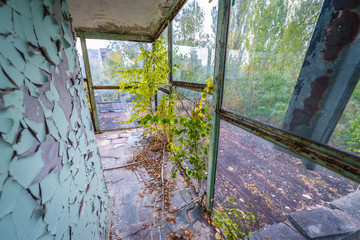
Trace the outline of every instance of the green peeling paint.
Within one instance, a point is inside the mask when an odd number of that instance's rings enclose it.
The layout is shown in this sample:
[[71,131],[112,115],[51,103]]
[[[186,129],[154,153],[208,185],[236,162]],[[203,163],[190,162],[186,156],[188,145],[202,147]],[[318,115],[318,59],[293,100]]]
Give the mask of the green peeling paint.
[[32,133],[27,129],[24,129],[21,133],[19,139],[17,143],[13,145],[13,149],[15,150],[18,155],[20,155],[24,153],[32,148],[34,144],[34,137]]
[[21,186],[11,178],[7,178],[9,179],[4,183],[0,200],[0,218],[4,217],[6,215],[11,212],[15,208],[18,195],[21,189]]
[[13,176],[16,181],[25,188],[28,188],[41,171],[44,166],[44,162],[42,158],[41,157],[41,149],[35,153],[29,156],[28,156],[21,158],[13,158],[10,164],[9,168],[11,176]]
[[33,240],[60,239],[106,239],[109,219],[108,196],[101,168],[100,160],[84,90],[80,72],[79,62],[76,58],[75,35],[71,27],[71,20],[65,0],[9,0],[0,4],[0,150],[1,154],[0,171],[0,239],[29,239]]

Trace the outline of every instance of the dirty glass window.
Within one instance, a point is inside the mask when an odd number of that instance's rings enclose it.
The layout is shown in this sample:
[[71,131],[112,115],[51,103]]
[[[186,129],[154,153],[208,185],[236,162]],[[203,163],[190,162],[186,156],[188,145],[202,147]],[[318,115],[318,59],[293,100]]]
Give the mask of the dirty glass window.
[[177,109],[179,114],[188,116],[191,115],[195,105],[200,99],[201,97],[201,93],[197,91],[193,91],[191,90],[178,87],[174,87],[173,90],[173,94],[175,98],[176,106]]
[[[111,76],[109,75],[115,72],[129,70],[140,66],[141,62],[136,63],[135,60],[140,54],[140,50],[139,46],[141,43],[125,41],[97,40],[98,39],[86,39],[91,72],[93,85],[96,86],[116,86],[118,81],[121,81],[121,75]],[[142,44],[146,47],[151,49],[151,44]]]
[[[330,221],[325,216],[332,214],[338,217],[345,212],[351,216],[353,206],[344,203],[344,197],[356,192],[358,184],[318,165],[313,170],[309,170],[310,161],[287,151],[267,141],[229,123],[221,120],[218,157],[216,171],[215,196],[215,212],[222,211],[230,212],[225,208],[241,210],[240,217],[234,219],[232,214],[228,214],[240,228],[239,232],[247,233],[252,232],[256,239],[267,239],[258,237],[258,230],[267,225],[278,224],[272,227],[279,226],[284,227],[281,223],[291,218],[295,212],[308,214],[308,221]],[[320,213],[315,220],[310,217],[313,212]],[[333,226],[336,222],[324,223]],[[348,220],[344,224],[353,225]],[[331,209],[339,207],[342,211]],[[237,205],[231,203],[232,198]],[[298,239],[293,236],[288,239]]]
[[192,90],[179,87],[174,87],[174,94],[175,94],[177,98],[184,99],[188,99],[194,101],[194,102],[200,99],[201,97],[201,92]]
[[311,0],[301,1],[291,0],[287,1],[279,0],[266,1],[262,0],[245,0],[241,1],[232,1],[228,37],[223,108],[233,112],[241,114],[277,127],[281,127],[306,53],[322,6],[322,0]]
[[158,101],[163,98],[169,99],[168,98],[168,94],[163,92],[164,91],[158,91],[157,93]]
[[358,83],[340,118],[333,133],[332,134],[330,139],[329,144],[330,145],[355,154],[360,155],[360,84]]
[[181,68],[176,71],[173,77],[174,81],[181,81],[202,83],[206,83],[206,78],[213,78],[213,73],[215,50],[215,41],[217,18],[217,11],[218,1],[189,0],[177,15],[173,21],[173,65]]
[[[206,105],[209,109],[207,113],[206,113],[209,117],[211,114],[211,107],[212,95],[208,93],[205,100],[201,100],[202,96],[202,92],[192,90],[179,87],[175,87],[173,91],[175,96],[175,99],[178,103],[178,108],[182,110],[186,109],[191,111],[193,110],[195,105],[199,103],[200,101]],[[180,101],[181,99],[184,104],[182,106]]]
[[127,121],[130,119],[132,113],[133,101],[136,101],[135,96],[116,90],[94,90],[96,105],[97,105],[98,117],[100,126],[100,130],[107,130],[124,128],[135,127],[140,126],[135,122],[124,124],[117,124],[119,123]]
[[83,78],[86,78],[86,75],[85,70],[83,57],[81,45],[80,38],[77,38],[76,43],[76,49],[80,65],[81,71]]
[[[161,35],[162,36],[164,37],[164,45],[167,50],[168,50],[168,27],[166,27]],[[160,39],[160,38],[161,37],[157,38]]]
[[[84,65],[84,61],[82,51],[81,45],[80,38],[77,38],[76,45],[77,56],[78,56],[80,66],[82,75],[83,78],[86,79],[86,74]],[[89,109],[91,109],[90,98],[89,93],[88,82],[84,80],[84,83],[83,81],[86,96],[88,104],[89,104]]]

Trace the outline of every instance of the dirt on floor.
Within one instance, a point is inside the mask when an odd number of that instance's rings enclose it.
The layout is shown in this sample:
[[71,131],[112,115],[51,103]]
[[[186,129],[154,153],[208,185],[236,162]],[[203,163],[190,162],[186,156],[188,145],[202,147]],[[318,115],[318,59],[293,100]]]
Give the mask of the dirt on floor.
[[286,213],[322,206],[328,206],[328,202],[332,201],[348,194],[356,190],[357,184],[341,176],[319,166],[313,171],[307,170],[300,158],[289,154],[270,143],[228,123],[222,121],[221,126],[216,181],[215,205],[219,208],[220,204],[222,206],[234,207],[226,200],[233,197],[238,204],[238,208],[251,212],[256,217],[256,224],[250,224],[251,230],[255,230],[266,225],[281,222],[287,219]]
[[164,147],[162,143],[143,136],[144,129],[138,127],[137,129],[107,132],[96,135],[108,189],[113,205],[112,210],[113,214],[111,232],[111,239],[122,240],[145,239],[212,239],[215,233],[212,227],[203,216],[203,211],[198,203],[199,199],[193,187],[187,183],[181,175],[174,179],[171,176],[172,163],[167,160],[164,154]]

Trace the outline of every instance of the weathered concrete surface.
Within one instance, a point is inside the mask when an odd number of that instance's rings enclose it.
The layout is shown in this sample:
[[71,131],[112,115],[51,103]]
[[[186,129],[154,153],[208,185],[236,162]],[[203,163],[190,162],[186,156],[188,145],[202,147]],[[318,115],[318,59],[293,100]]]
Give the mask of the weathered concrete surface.
[[305,238],[297,232],[292,229],[288,226],[283,223],[278,223],[280,224],[269,225],[262,228],[252,233],[253,237],[250,238],[250,240],[268,239],[275,240],[304,240]]
[[352,216],[356,219],[359,219],[360,221],[360,191],[356,191],[344,197],[334,201],[330,204],[330,206],[341,210]]
[[124,1],[109,0],[105,1],[93,0],[69,0],[69,7],[70,11],[73,16],[75,29],[80,31],[115,34],[138,35],[148,36],[152,38],[157,34],[169,13],[174,0],[150,0],[144,1],[140,0]]
[[299,231],[305,236],[310,239],[318,239],[322,238],[331,239],[351,233],[352,231],[345,223],[334,215],[329,211],[320,207],[319,209],[310,210],[306,210],[298,212],[295,212],[288,214],[290,220]]

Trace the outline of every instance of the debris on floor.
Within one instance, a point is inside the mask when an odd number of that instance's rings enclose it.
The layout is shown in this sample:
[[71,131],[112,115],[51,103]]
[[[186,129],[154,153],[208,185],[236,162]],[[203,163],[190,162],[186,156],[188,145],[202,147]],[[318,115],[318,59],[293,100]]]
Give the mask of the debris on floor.
[[110,238],[118,240],[137,239],[213,239],[215,234],[214,230],[204,217],[202,208],[198,204],[199,200],[194,188],[185,181],[180,174],[176,179],[171,179],[171,169],[173,165],[163,155],[163,144],[144,137],[144,128],[114,131],[97,134],[96,138],[98,143],[109,194],[113,201],[113,217]]

